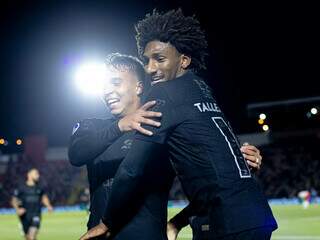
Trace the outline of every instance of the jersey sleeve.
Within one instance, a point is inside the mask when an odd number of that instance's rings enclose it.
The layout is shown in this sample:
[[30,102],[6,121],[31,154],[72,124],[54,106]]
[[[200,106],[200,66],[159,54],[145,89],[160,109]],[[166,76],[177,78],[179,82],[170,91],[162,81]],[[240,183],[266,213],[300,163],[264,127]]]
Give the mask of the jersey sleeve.
[[169,222],[173,224],[178,230],[182,230],[181,229],[189,224],[189,219],[192,215],[191,214],[190,205],[189,205],[186,207],[177,214],[172,218],[171,218]]
[[21,198],[21,190],[19,188],[15,188],[12,194],[12,196],[17,198]]
[[121,164],[117,173],[114,179],[110,196],[104,216],[103,221],[108,227],[112,235],[114,235],[120,231],[136,214],[140,208],[145,197],[145,193],[155,185],[152,184],[154,176],[153,173],[162,166],[158,164],[165,164],[164,161],[160,161],[156,158],[166,149],[164,145],[151,142],[146,142],[139,140],[135,140],[132,146],[131,150]]
[[[156,101],[156,105],[148,110],[153,111],[160,112],[162,113],[161,122],[161,126],[159,127],[152,126],[146,125],[142,125],[142,127],[152,132],[154,134],[151,136],[147,136],[137,132],[135,138],[143,141],[164,144],[167,138],[176,124],[178,118],[175,116],[174,105],[170,99],[167,93],[163,87],[155,85],[146,97],[144,102],[152,101]],[[159,119],[155,117],[154,121],[159,121]]]
[[42,186],[39,187],[40,196],[42,197],[43,195],[48,194],[47,187],[42,185]]
[[123,158],[118,157],[114,158],[110,158],[111,155],[112,157],[112,153],[106,151],[100,155],[95,159],[93,164],[90,166],[92,166],[96,169],[95,172],[95,177],[98,179],[103,179],[105,180],[109,178],[113,178],[115,175],[123,159]]
[[77,166],[81,166],[87,164],[99,155],[104,152],[106,148],[110,146],[115,140],[119,138],[122,134],[118,126],[118,121],[105,120],[93,119],[89,119],[81,121],[75,125],[70,141],[68,151],[69,160],[72,165]]

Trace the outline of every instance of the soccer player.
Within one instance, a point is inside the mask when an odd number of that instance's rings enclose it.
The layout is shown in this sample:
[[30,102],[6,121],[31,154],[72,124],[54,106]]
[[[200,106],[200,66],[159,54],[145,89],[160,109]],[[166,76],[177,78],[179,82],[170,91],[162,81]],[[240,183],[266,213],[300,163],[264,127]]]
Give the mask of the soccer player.
[[[135,130],[147,135],[153,134],[140,126],[143,123],[153,126],[159,126],[160,122],[149,119],[153,117],[159,118],[162,113],[149,111],[147,110],[156,103],[151,101],[141,106],[141,99],[143,92],[147,90],[150,85],[150,81],[146,79],[144,69],[142,63],[135,57],[115,53],[111,54],[107,57],[106,65],[109,73],[106,77],[102,94],[102,98],[106,106],[113,116],[111,119],[86,119],[77,124],[71,137],[69,149],[69,159],[72,165],[79,166],[86,166],[87,168],[90,193],[90,213],[89,220],[87,224],[89,230],[100,223],[111,191],[113,178],[121,162],[130,150]],[[169,163],[165,168],[172,172],[164,177],[155,175],[155,179],[152,182],[152,188],[147,193],[138,212],[133,219],[129,221],[116,238],[121,240],[132,239],[157,239],[161,240],[166,238],[167,204],[168,195],[174,174]],[[141,194],[138,189],[135,194]],[[144,231],[141,231],[141,226],[144,226]]]
[[[155,11],[136,25],[139,52],[145,57],[145,69],[152,76],[153,86],[146,100],[157,99],[157,104],[152,110],[162,112],[161,126],[157,128],[144,126],[153,132],[153,136],[147,136],[137,133],[130,152],[123,161],[115,177],[103,222],[82,236],[81,240],[87,239],[104,234],[108,236],[115,235],[125,224],[124,219],[131,218],[143,196],[136,191],[149,188],[149,182],[162,164],[167,164],[168,159],[158,157],[160,153],[168,151],[172,165],[181,182],[190,203],[185,210],[188,216],[201,216],[208,215],[211,239],[270,239],[272,232],[277,226],[271,210],[258,184],[251,174],[248,166],[241,152],[239,143],[232,129],[215,100],[210,89],[204,81],[194,73],[204,67],[204,57],[206,53],[207,42],[198,22],[194,17],[185,17],[180,10],[173,10],[161,15]],[[131,211],[123,211],[124,207]]]
[[[105,80],[105,88],[102,92],[104,102],[113,115],[111,119],[106,120],[98,119],[86,119],[77,124],[71,137],[69,149],[69,159],[72,164],[76,166],[81,166],[86,165],[88,172],[88,177],[91,197],[90,210],[90,217],[87,225],[89,229],[99,224],[103,215],[112,186],[112,180],[119,165],[131,147],[133,136],[132,130],[136,130],[147,135],[152,134],[139,126],[142,123],[148,123],[152,125],[158,126],[160,122],[150,121],[147,119],[154,116],[160,117],[160,113],[147,111],[148,107],[152,107],[152,102],[147,103],[143,107],[139,107],[142,95],[148,88],[150,81],[145,79],[143,65],[138,59],[131,56],[116,54],[110,54],[107,59],[106,64],[109,70],[109,76]],[[139,210],[139,214],[117,235],[116,239],[166,239],[167,201],[168,195],[174,175],[170,162],[161,169],[158,169],[161,175],[154,174],[154,180],[149,183],[151,187],[145,196],[144,206]],[[245,146],[253,149],[251,152],[247,149],[243,148],[244,153],[247,153],[247,160],[253,157],[260,158],[259,150],[252,146]],[[161,174],[164,170],[167,174]]]
[[35,168],[30,168],[27,173],[27,179],[25,183],[18,188],[14,190],[14,194],[11,201],[11,206],[15,209],[17,214],[20,219],[22,225],[26,240],[35,240],[40,227],[41,217],[41,208],[42,204],[47,207],[48,211],[51,212],[53,208],[48,197],[45,193],[43,189],[38,184],[40,176],[39,171]]

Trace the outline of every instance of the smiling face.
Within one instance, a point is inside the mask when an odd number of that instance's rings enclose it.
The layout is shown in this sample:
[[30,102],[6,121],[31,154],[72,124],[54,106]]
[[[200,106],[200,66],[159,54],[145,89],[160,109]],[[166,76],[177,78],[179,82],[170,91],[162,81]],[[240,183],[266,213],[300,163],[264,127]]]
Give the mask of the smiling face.
[[146,73],[150,74],[152,80],[152,84],[159,83],[157,82],[162,82],[174,79],[184,74],[187,68],[191,62],[191,58],[182,54],[178,52],[176,48],[169,43],[166,43],[158,41],[150,41],[146,46],[144,50],[144,56],[146,64],[145,69]]
[[102,94],[102,98],[106,105],[110,110],[111,114],[122,117],[135,111],[139,107],[140,103],[140,98],[139,96],[142,92],[142,84],[138,80],[137,76],[134,72],[124,68],[116,68],[118,69],[112,68],[108,68],[109,72],[108,76],[104,82]]

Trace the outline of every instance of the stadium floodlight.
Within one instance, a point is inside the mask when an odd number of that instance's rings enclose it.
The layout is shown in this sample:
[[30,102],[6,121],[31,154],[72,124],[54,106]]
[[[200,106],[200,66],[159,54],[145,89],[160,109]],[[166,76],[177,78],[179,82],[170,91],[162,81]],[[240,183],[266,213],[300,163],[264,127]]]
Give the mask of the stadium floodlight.
[[80,66],[76,72],[75,75],[75,82],[79,89],[84,93],[88,95],[92,95],[96,96],[100,94],[102,89],[103,89],[103,83],[107,76],[107,70],[104,64],[103,63],[93,62],[89,62],[91,63],[86,63]]
[[266,114],[262,113],[259,115],[259,117],[260,119],[265,120],[266,118]]
[[318,109],[314,107],[315,108],[313,108],[310,110],[311,114],[316,115],[318,113]]

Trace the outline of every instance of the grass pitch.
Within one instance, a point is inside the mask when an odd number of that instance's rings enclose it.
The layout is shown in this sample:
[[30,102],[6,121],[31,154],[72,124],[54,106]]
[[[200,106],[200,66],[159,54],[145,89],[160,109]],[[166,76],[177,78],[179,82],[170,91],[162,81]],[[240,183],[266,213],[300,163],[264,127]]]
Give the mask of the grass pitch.
[[[308,209],[304,209],[300,206],[273,206],[273,211],[279,225],[279,229],[274,233],[272,239],[275,240],[320,240],[320,205],[311,205]],[[87,216],[86,212],[70,212],[60,213],[58,212],[50,214],[43,214],[42,223],[38,240],[74,240],[78,239],[80,235],[84,233],[86,229]],[[20,231],[18,218],[14,215],[0,215],[0,240],[16,240],[23,239]],[[191,228],[184,228],[179,235],[179,240],[187,240],[191,239]],[[181,209],[169,208],[169,216],[173,215]]]

